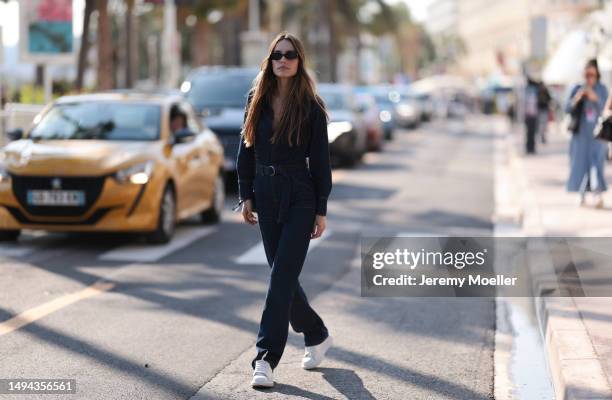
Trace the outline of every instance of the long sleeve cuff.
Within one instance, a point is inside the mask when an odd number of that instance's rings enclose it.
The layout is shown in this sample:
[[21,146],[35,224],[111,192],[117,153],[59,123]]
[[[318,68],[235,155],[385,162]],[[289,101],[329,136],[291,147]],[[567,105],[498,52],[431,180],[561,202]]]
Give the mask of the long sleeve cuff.
[[317,200],[316,209],[316,213],[317,215],[326,216],[327,212],[327,197],[321,196],[319,196]]
[[239,196],[240,200],[244,200],[251,199],[254,197],[253,188],[253,181],[251,180],[239,180],[238,184],[239,186]]

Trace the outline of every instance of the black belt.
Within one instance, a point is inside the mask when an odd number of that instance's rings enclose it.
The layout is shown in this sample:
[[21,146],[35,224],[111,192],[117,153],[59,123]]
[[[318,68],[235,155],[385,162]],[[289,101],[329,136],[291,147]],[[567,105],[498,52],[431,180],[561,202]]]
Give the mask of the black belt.
[[280,196],[279,213],[277,217],[277,222],[284,222],[288,214],[292,185],[293,173],[307,171],[307,167],[305,162],[298,163],[265,165],[258,163],[256,165],[256,175],[273,176],[279,178],[272,180],[273,190],[280,189]]
[[287,175],[293,172],[298,172],[307,170],[305,161],[304,163],[282,164],[266,165],[260,164],[256,164],[256,174],[261,175],[268,176],[283,175]]

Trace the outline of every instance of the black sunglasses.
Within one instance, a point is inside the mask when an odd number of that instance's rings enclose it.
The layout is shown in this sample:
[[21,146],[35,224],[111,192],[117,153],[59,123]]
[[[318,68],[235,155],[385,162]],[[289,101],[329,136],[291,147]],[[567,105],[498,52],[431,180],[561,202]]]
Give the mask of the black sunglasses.
[[298,58],[298,53],[295,51],[288,51],[284,53],[283,53],[279,51],[273,51],[270,57],[271,60],[279,61],[281,60],[283,56],[288,60],[293,60],[297,58]]

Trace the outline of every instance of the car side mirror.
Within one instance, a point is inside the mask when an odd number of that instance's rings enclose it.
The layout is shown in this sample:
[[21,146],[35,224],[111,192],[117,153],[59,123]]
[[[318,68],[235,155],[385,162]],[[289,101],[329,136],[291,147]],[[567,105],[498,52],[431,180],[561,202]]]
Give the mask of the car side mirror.
[[191,140],[195,137],[195,133],[189,129],[187,128],[183,128],[174,133],[174,144],[184,143],[187,142]]
[[24,133],[23,129],[19,128],[12,130],[7,132],[7,136],[10,141],[14,141],[19,140],[23,138]]

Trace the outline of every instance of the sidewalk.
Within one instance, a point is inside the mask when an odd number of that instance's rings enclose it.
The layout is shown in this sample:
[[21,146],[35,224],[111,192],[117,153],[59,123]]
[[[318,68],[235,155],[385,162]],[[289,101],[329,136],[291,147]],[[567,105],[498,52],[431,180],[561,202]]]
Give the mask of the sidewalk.
[[[507,128],[506,142],[509,159],[519,202],[519,219],[522,223],[523,233],[527,236],[557,236],[574,237],[579,236],[612,237],[612,196],[609,192],[604,195],[605,209],[595,209],[592,205],[592,199],[587,197],[587,207],[578,207],[578,193],[567,193],[565,187],[569,165],[568,156],[569,134],[550,131],[547,144],[537,143],[538,154],[526,156],[524,152],[524,142],[522,126]],[[612,399],[612,297],[576,297],[572,298],[536,298],[540,328],[545,339],[549,364],[557,399]],[[612,165],[607,164],[607,182],[612,183]]]

